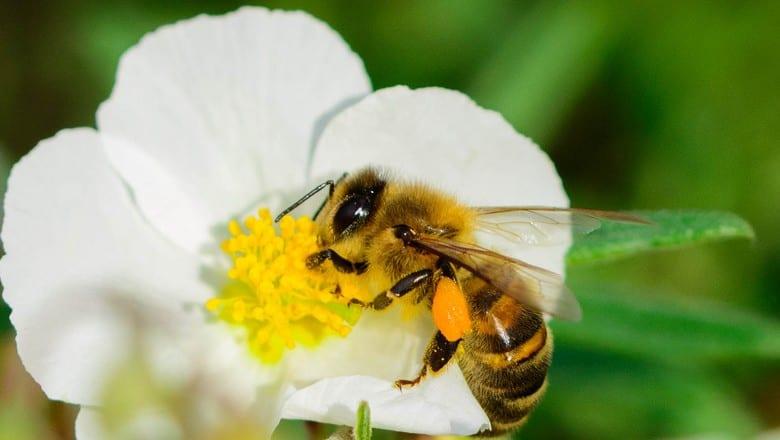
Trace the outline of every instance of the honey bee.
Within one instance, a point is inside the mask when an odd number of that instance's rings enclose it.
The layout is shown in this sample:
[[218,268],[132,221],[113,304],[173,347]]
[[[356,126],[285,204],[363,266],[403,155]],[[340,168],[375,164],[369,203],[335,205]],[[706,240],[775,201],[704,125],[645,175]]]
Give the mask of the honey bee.
[[338,270],[367,277],[369,286],[382,286],[371,302],[352,301],[368,309],[383,310],[400,298],[413,293],[414,303],[424,304],[431,310],[436,332],[425,350],[422,369],[415,379],[395,381],[398,388],[415,386],[428,374],[435,374],[452,361],[457,362],[471,391],[491,422],[491,430],[479,435],[499,435],[520,427],[539,402],[545,390],[553,346],[551,334],[543,315],[578,321],[581,314],[577,301],[564,284],[561,275],[480,246],[475,242],[478,232],[502,239],[515,246],[538,245],[569,237],[572,229],[586,232],[597,228],[603,220],[646,224],[643,219],[626,214],[602,211],[541,207],[468,207],[458,202],[455,198],[422,184],[393,179],[379,169],[365,168],[354,174],[321,184],[279,215],[277,220],[322,189],[329,188],[329,196],[314,216],[318,229],[318,242],[322,250],[308,257],[306,263],[312,269],[330,260]]

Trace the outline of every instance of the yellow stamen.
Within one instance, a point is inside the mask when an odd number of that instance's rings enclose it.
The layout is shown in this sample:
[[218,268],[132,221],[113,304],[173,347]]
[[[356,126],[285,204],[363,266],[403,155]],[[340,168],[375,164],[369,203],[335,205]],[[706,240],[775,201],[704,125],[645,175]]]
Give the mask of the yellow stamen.
[[231,237],[222,243],[222,248],[231,258],[233,263],[228,273],[229,281],[218,295],[205,303],[205,308],[222,320],[245,329],[249,348],[265,362],[274,362],[280,359],[285,349],[292,349],[298,345],[313,346],[329,335],[346,337],[359,318],[361,308],[347,305],[352,298],[365,300],[365,294],[358,288],[354,276],[341,274],[328,261],[318,269],[309,270],[305,264],[305,258],[318,250],[314,223],[306,217],[295,219],[288,215],[280,221],[278,234],[268,209],[260,209],[257,216],[249,216],[242,225],[235,220],[227,224]]

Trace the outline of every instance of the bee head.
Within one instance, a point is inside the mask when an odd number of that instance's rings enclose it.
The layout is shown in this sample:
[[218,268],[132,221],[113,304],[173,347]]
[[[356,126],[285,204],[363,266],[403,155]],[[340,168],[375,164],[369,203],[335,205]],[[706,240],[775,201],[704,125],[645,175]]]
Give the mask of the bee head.
[[330,198],[326,203],[322,211],[322,219],[317,219],[322,223],[327,224],[335,240],[346,238],[361,229],[374,215],[379,206],[379,201],[385,189],[386,181],[380,176],[379,172],[371,168],[367,168],[341,180],[336,186]]

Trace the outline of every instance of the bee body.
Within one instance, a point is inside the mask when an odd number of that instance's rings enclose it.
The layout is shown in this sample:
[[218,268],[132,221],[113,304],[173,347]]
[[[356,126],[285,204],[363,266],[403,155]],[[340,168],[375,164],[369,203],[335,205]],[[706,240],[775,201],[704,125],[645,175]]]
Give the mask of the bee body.
[[505,240],[512,246],[535,246],[561,240],[568,243],[573,225],[585,231],[597,228],[600,220],[647,223],[631,215],[601,211],[543,207],[467,207],[448,195],[422,184],[400,181],[370,167],[337,181],[329,181],[318,186],[281,214],[279,218],[325,187],[330,187],[329,197],[315,216],[318,227],[318,241],[322,250],[308,257],[307,264],[311,269],[329,259],[341,271],[361,274],[366,288],[378,293],[373,301],[357,304],[380,311],[411,292],[412,303],[427,305],[431,311],[437,328],[425,352],[422,369],[416,379],[395,381],[399,388],[415,386],[428,374],[436,374],[451,361],[458,362],[469,387],[491,422],[491,430],[481,435],[497,435],[514,429],[523,424],[545,391],[547,373],[552,353],[552,337],[543,317],[544,313],[564,319],[579,319],[580,310],[576,300],[566,288],[560,275],[480,246],[474,241],[478,231]]
[[472,392],[491,421],[492,429],[482,435],[498,435],[521,426],[540,400],[546,388],[546,378],[552,355],[552,336],[541,314],[525,307],[516,300],[497,291],[480,280],[472,277],[463,282],[464,294],[468,300],[472,323],[473,331],[465,335],[462,342],[463,350],[457,355],[457,361]]

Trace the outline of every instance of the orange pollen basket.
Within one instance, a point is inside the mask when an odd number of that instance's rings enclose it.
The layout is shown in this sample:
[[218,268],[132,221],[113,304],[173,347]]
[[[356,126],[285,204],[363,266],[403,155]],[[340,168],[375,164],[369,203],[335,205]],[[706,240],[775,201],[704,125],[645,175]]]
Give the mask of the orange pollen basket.
[[434,295],[432,307],[433,320],[436,326],[441,332],[447,340],[452,342],[461,339],[465,334],[471,330],[471,320],[469,315],[467,301],[458,285],[451,279],[443,277],[437,283]]

